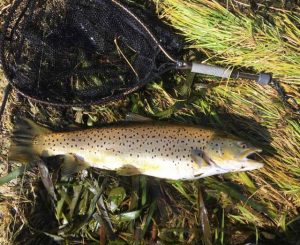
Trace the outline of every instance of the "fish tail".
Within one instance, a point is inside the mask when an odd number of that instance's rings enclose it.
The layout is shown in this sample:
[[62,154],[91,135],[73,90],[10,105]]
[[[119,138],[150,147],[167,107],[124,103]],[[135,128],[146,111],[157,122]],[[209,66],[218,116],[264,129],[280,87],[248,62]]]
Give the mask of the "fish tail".
[[44,134],[51,133],[51,130],[38,125],[32,121],[26,118],[18,119],[17,118],[11,138],[11,144],[8,156],[9,161],[30,162],[34,160],[37,156],[33,146],[34,146],[33,142],[35,137],[39,135]]

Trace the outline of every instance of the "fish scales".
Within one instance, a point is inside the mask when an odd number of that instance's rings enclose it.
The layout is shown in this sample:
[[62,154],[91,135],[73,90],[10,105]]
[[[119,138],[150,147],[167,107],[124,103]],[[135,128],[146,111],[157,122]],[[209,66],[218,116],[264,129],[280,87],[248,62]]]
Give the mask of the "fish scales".
[[29,120],[24,120],[13,133],[12,144],[8,159],[20,161],[34,161],[37,157],[62,156],[64,169],[70,170],[74,169],[79,170],[76,166],[87,166],[116,171],[118,174],[127,175],[143,174],[166,179],[183,180],[196,179],[217,174],[250,170],[261,168],[263,164],[247,157],[261,150],[242,140],[217,130],[191,125],[156,122],[140,122],[106,126],[97,128],[67,132],[55,132],[37,125]]
[[184,127],[180,125],[144,124],[140,125],[128,125],[116,127],[108,127],[63,133],[55,133],[38,136],[36,140],[36,149],[39,154],[56,155],[61,155],[73,153],[91,166],[111,170],[117,170],[125,166],[140,173],[148,175],[154,175],[158,177],[165,178],[168,172],[168,178],[175,179],[183,179],[189,177],[195,169],[199,168],[191,156],[193,149],[202,148],[203,150],[210,138],[214,135],[214,131],[201,129],[197,127]]

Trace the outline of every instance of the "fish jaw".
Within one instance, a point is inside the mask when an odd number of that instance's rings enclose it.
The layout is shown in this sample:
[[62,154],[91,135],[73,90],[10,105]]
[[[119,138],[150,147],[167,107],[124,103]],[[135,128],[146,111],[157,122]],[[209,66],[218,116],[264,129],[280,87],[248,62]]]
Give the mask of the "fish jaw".
[[223,174],[231,172],[236,172],[249,171],[258,169],[263,168],[264,164],[251,159],[246,158],[243,160],[229,160],[218,162],[216,162],[216,164],[203,167],[197,170],[195,174],[194,173],[195,179],[200,178],[202,178],[215,175]]
[[251,160],[251,159],[246,158],[248,157],[255,154],[262,152],[263,151],[259,148],[252,147],[247,149],[241,153],[240,158],[244,160],[246,159]]

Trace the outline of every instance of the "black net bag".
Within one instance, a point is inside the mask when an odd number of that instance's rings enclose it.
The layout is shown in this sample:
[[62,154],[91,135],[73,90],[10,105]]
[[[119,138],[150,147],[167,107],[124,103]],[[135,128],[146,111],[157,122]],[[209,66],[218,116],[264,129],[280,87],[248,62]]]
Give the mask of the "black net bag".
[[[55,1],[28,0],[15,2],[5,23],[1,53],[2,59],[2,64],[9,79],[19,92],[37,101],[61,105],[92,104],[99,104],[119,98],[137,89],[158,76],[166,66],[166,58],[162,55],[158,42],[150,37],[143,24],[110,0],[87,1],[83,0]],[[169,48],[178,50],[178,46],[169,30],[158,23],[154,16],[142,11],[136,7],[139,16],[156,28],[163,40],[173,44]]]

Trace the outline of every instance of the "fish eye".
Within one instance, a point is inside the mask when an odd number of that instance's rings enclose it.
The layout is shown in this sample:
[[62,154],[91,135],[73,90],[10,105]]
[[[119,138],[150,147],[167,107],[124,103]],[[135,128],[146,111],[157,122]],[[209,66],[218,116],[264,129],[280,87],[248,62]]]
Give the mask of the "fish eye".
[[242,142],[239,142],[237,143],[241,148],[246,149],[248,147],[246,143]]

